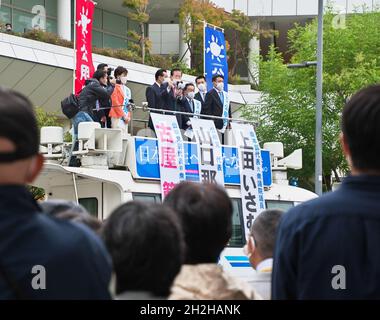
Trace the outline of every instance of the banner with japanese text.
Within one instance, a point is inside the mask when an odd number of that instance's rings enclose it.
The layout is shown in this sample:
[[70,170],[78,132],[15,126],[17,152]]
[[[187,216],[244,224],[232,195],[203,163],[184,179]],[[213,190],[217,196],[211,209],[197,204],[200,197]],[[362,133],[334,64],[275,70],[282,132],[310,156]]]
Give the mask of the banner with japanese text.
[[199,159],[199,167],[201,182],[215,183],[224,186],[223,161],[222,148],[214,122],[210,120],[191,118],[190,120],[197,144]]
[[84,86],[86,80],[92,77],[94,70],[95,72],[92,57],[92,30],[94,11],[95,5],[93,1],[89,0],[76,0],[75,17],[75,29],[76,35],[75,52],[76,56],[75,77],[75,93],[78,94]]
[[182,137],[176,116],[151,113],[151,117],[153,122],[158,141],[161,186],[162,200],[166,197],[169,192],[179,183],[186,180],[185,171],[185,155]]
[[232,123],[232,129],[238,151],[239,159],[242,206],[245,229],[246,234],[248,234],[254,220],[265,208],[264,187],[263,181],[262,166],[261,149],[254,129],[252,125],[246,124]]
[[205,24],[204,31],[204,49],[204,71],[207,82],[208,88],[213,88],[212,81],[213,76],[218,75],[222,75],[224,78],[224,90],[228,93],[228,68],[227,51],[225,37],[223,31],[207,24]]

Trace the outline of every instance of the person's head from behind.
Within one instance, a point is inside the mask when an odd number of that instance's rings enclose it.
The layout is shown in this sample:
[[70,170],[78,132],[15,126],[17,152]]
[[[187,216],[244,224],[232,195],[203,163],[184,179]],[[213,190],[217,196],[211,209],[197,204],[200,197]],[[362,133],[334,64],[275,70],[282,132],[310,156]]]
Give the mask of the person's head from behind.
[[160,70],[157,70],[155,74],[155,78],[156,82],[160,84],[164,83],[164,82],[167,77],[167,70],[163,69],[158,69]]
[[195,93],[195,87],[193,83],[189,83],[185,85],[183,94],[185,94],[183,95],[190,99],[194,99]]
[[364,89],[355,94],[348,102],[345,106],[343,110],[341,126],[342,131],[341,136],[341,142],[344,153],[351,168],[352,174],[356,175],[361,174],[371,174],[380,175],[380,160],[379,156],[380,152],[380,85],[375,85]]
[[127,83],[127,79],[128,71],[127,69],[121,66],[120,66],[116,68],[114,72],[114,75],[117,81],[120,81],[120,83],[125,85]]
[[224,77],[221,75],[216,75],[212,77],[212,80],[214,88],[215,88],[219,91],[223,91],[224,89]]
[[95,232],[99,234],[102,227],[102,222],[90,215],[86,209],[81,205],[71,201],[59,200],[49,200],[41,203],[40,205],[43,212],[47,214],[55,217],[59,219],[70,221],[77,223],[81,223],[87,226]]
[[107,82],[108,76],[106,71],[98,70],[93,74],[93,78],[99,81],[100,83],[101,84],[105,86],[107,85]]
[[184,245],[179,222],[174,212],[161,204],[155,205],[137,202],[129,202],[116,209],[110,216],[106,222],[103,231],[103,238],[113,261],[116,278],[116,293],[120,294],[127,291],[142,292],[148,292],[159,297],[167,297],[170,293],[171,286],[182,265]]
[[250,261],[252,267],[256,269],[257,265],[261,262],[267,259],[273,258],[274,251],[276,239],[277,229],[283,213],[283,211],[279,210],[264,210],[254,221],[252,225],[245,249]]
[[0,87],[0,181],[0,185],[25,185],[33,182],[43,167],[43,156],[39,154],[39,131],[33,106],[27,98],[21,94],[12,90],[5,89]]
[[164,204],[172,208],[179,216],[184,234],[186,247],[185,264],[216,263],[222,251],[228,243],[232,235],[232,204],[225,190],[214,184],[199,184],[187,182],[183,182],[174,188],[165,199]]
[[171,74],[170,76],[173,82],[177,83],[181,81],[182,81],[182,70],[178,68],[175,68],[171,70]]
[[195,79],[195,83],[199,91],[204,93],[205,92],[207,91],[207,85],[206,78],[202,75],[203,76],[199,76]]

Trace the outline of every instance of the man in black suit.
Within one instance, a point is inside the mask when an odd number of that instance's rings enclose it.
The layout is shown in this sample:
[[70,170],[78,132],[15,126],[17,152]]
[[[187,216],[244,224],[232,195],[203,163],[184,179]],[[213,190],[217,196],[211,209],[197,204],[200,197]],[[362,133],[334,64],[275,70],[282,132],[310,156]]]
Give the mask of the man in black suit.
[[[229,100],[228,93],[224,91],[224,77],[221,75],[216,75],[212,78],[213,84],[213,88],[207,93],[205,102],[202,114],[228,118],[232,118],[231,113],[231,106]],[[218,131],[222,133],[222,143],[224,143],[224,134],[225,130],[229,128],[229,121],[221,119],[215,119],[214,122],[216,127]]]
[[[162,87],[164,82],[167,77],[167,71],[163,69],[159,69],[155,74],[155,78],[156,82],[152,85],[146,88],[146,99],[148,103],[148,107],[150,108],[159,109],[164,109],[164,105],[162,97]],[[150,129],[154,131],[154,128],[153,123],[151,117],[149,117],[149,121],[148,125]]]
[[[164,109],[171,111],[181,111],[181,108],[179,102],[182,99],[183,95],[184,84],[182,80],[182,71],[176,68],[171,70],[170,79],[164,83],[162,87],[161,94],[163,101]],[[178,114],[176,116],[179,126],[181,126],[183,119],[182,115]]]
[[[202,106],[201,102],[195,99],[195,86],[193,83],[189,83],[185,85],[185,86],[182,99],[180,101],[181,110],[182,112],[191,113],[195,115],[200,115],[202,111]],[[191,128],[191,124],[190,120],[191,116],[185,115],[182,118],[182,122],[181,129],[186,130],[190,128]]]
[[195,79],[195,83],[199,91],[199,92],[195,94],[195,99],[201,102],[203,108],[205,102],[207,91],[207,85],[206,78],[202,75],[203,76],[199,76]]

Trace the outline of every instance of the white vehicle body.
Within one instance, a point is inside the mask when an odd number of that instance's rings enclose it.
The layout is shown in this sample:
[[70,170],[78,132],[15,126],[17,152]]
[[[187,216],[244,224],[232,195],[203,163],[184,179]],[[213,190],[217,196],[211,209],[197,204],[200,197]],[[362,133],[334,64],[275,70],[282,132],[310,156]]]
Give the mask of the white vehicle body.
[[[86,167],[69,167],[58,164],[57,155],[48,154],[47,158],[50,159],[46,164],[41,174],[34,185],[45,189],[46,199],[62,199],[76,201],[86,207],[89,212],[100,220],[106,220],[111,212],[123,203],[134,200],[156,203],[161,202],[161,187],[159,179],[141,179],[137,173],[135,148],[137,139],[145,139],[156,140],[151,138],[132,137],[128,136],[123,139],[123,151],[126,167],[122,169],[111,169],[94,166]],[[233,235],[229,244],[221,255],[219,263],[233,274],[241,278],[249,278],[254,270],[250,267],[248,259],[242,251],[245,244],[247,235],[243,222],[243,218],[240,185],[230,185],[226,184],[225,188],[232,201],[234,210],[233,217]],[[269,187],[265,189],[266,208],[276,208],[286,210],[302,202],[315,198],[316,194],[304,189],[291,186],[286,181],[286,170],[282,169],[277,174],[273,170],[274,183]],[[46,150],[55,150],[50,145]],[[111,134],[115,136],[115,131],[110,130]],[[49,136],[52,136],[52,132],[49,128]],[[122,144],[117,143],[117,150]],[[108,132],[100,129],[100,133]],[[105,140],[100,136],[100,141]],[[273,155],[277,154],[275,150]]]

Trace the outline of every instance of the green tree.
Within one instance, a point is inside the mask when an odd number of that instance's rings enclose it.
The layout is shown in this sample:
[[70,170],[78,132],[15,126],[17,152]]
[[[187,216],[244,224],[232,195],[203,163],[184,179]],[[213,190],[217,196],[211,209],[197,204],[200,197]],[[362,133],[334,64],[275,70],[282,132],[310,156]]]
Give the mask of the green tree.
[[149,40],[146,36],[145,31],[146,24],[148,23],[150,17],[148,12],[149,0],[124,0],[123,5],[132,11],[128,13],[128,17],[132,20],[138,23],[140,29],[140,33],[130,30],[127,35],[134,40],[138,42],[138,46],[130,45],[131,49],[140,53],[141,59],[141,63],[144,64],[146,57],[147,49],[149,49]]
[[[339,144],[340,119],[343,106],[353,93],[365,86],[379,82],[380,78],[380,61],[378,51],[380,40],[378,36],[380,29],[380,12],[354,14],[346,17],[345,25],[336,25],[336,15],[330,10],[324,17],[324,68],[323,72],[324,82],[323,107],[323,171],[326,188],[330,189],[331,172],[337,177],[337,171],[348,169]],[[289,69],[285,66],[283,57],[275,48],[271,48],[267,57],[260,60],[260,89],[263,93],[261,108],[245,107],[244,116],[249,119],[259,119],[258,134],[261,141],[280,141],[284,143],[286,153],[298,148],[302,148],[304,157],[303,170],[291,174],[299,177],[301,185],[312,190],[314,186],[314,163],[315,152],[314,148],[315,136],[316,72],[315,68],[297,69]],[[317,21],[315,20],[304,26],[296,25],[288,34],[288,39],[293,56],[292,62],[312,61],[316,60],[317,32]]]

